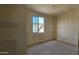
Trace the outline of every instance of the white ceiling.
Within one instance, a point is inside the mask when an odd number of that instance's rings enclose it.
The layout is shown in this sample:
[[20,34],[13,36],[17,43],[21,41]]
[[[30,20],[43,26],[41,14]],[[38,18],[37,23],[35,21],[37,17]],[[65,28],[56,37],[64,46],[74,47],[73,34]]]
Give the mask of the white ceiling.
[[39,12],[50,15],[54,15],[67,11],[72,8],[73,5],[65,4],[27,4],[26,7],[38,12]]

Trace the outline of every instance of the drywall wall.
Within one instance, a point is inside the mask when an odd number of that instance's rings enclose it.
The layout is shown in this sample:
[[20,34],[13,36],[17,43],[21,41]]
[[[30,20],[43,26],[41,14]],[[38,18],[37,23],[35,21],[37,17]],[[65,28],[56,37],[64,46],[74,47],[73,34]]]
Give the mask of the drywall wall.
[[2,52],[4,53],[0,53],[1,54],[26,54],[26,26],[25,23],[26,25],[25,18],[25,8],[24,10],[25,6],[26,5],[0,5],[0,52]]
[[[36,43],[47,41],[50,40],[55,39],[54,36],[54,26],[52,25],[54,25],[53,21],[53,17],[48,15],[43,14],[30,10],[29,11],[26,7],[26,18],[27,24],[26,22],[27,26],[27,45],[37,44]],[[43,16],[45,20],[45,33],[33,33],[32,30],[32,16]]]
[[69,11],[59,15],[58,18],[57,30],[58,28],[57,32],[58,30],[57,35],[58,33],[57,38],[59,40],[64,41],[68,43],[74,44],[78,46],[78,39],[79,25],[79,8],[75,8]]

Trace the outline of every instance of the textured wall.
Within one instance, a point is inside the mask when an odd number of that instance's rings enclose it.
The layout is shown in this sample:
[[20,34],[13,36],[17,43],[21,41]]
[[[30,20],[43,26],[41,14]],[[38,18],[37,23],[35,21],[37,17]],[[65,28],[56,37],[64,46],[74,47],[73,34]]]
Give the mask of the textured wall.
[[58,34],[57,32],[58,35],[57,36],[58,40],[64,41],[70,43],[77,45],[78,45],[78,39],[79,25],[79,8],[74,8],[76,9],[73,9],[69,11],[59,15],[58,18],[58,24],[57,28]]

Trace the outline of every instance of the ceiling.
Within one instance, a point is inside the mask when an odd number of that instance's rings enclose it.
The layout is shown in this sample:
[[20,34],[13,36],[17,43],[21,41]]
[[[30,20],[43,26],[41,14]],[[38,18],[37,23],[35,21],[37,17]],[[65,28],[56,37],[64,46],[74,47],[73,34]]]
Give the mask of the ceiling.
[[37,12],[39,12],[50,15],[54,15],[67,11],[72,8],[73,5],[65,4],[27,4],[26,7],[31,9]]

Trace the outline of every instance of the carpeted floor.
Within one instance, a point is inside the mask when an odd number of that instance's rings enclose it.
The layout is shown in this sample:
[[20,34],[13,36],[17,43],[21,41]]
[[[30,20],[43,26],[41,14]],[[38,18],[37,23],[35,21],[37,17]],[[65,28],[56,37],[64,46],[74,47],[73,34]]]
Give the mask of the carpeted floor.
[[78,53],[78,48],[76,46],[69,44],[64,43],[60,41],[54,40],[55,41],[51,41],[44,43],[33,46],[29,48],[28,47],[27,54],[28,55],[77,55]]

